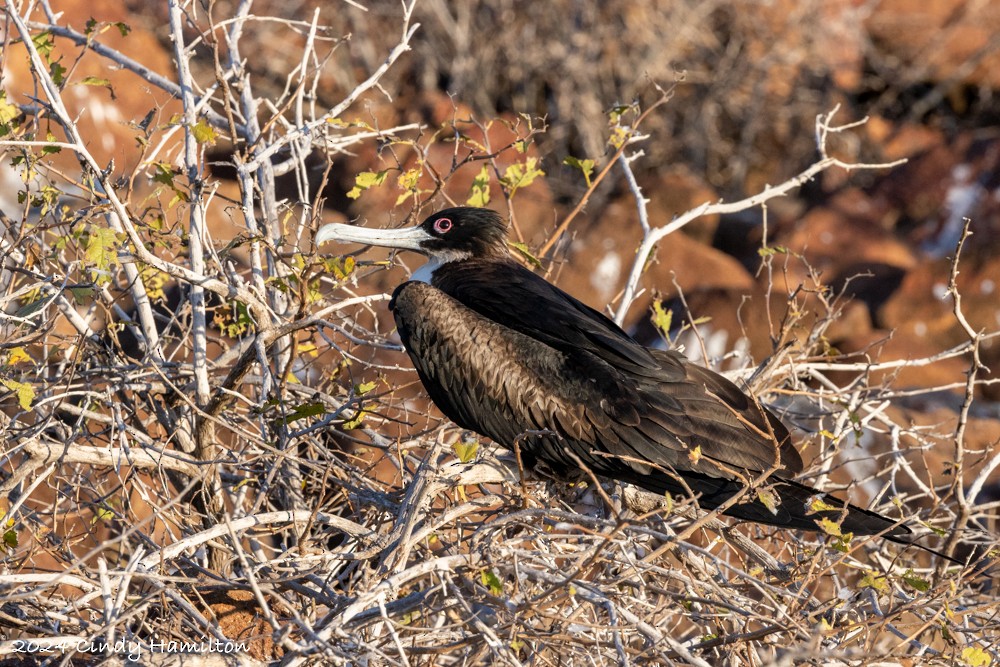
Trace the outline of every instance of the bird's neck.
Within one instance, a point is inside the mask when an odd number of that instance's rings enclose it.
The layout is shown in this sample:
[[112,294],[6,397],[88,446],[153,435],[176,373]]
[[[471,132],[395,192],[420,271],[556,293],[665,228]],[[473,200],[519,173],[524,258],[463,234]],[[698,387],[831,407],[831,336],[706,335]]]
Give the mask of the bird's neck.
[[439,258],[431,258],[424,264],[414,271],[409,280],[423,282],[428,284],[432,283],[434,272],[440,268],[442,264]]
[[474,256],[466,251],[448,251],[450,252],[436,253],[429,257],[428,261],[411,274],[410,280],[424,282],[428,284],[434,284],[434,279],[438,272],[446,267],[453,268],[485,262],[491,263],[511,260],[509,253],[504,252],[493,254],[487,257]]

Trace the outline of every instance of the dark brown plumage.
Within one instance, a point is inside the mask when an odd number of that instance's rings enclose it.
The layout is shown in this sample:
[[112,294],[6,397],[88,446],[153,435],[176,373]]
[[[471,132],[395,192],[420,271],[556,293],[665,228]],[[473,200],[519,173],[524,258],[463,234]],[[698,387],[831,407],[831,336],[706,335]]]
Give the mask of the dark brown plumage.
[[[846,532],[881,535],[908,544],[909,529],[894,520],[846,503],[792,480],[804,467],[786,428],[779,419],[725,377],[689,362],[677,352],[646,349],[604,316],[518,264],[507,252],[504,221],[495,213],[486,209],[454,208],[435,213],[417,227],[401,230],[366,230],[344,225],[326,225],[317,236],[317,243],[335,240],[410,249],[428,255],[431,262],[395,291],[391,304],[401,339],[432,401],[454,422],[511,448],[516,440],[528,466],[541,461],[554,475],[578,475],[581,463],[599,476],[625,481],[654,492],[694,496],[703,509],[717,508],[745,488],[745,481],[769,472],[768,487],[776,503],[762,502],[757,493],[748,493],[724,513],[741,519],[790,528],[817,530],[816,519],[831,518]],[[812,510],[817,497],[834,509]]]

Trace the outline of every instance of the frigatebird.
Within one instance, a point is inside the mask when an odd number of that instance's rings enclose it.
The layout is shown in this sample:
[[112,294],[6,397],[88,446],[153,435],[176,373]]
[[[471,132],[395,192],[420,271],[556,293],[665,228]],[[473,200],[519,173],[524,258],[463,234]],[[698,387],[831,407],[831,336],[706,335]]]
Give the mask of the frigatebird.
[[[508,249],[505,221],[494,211],[480,208],[458,207],[438,211],[413,228],[374,230],[336,223],[323,226],[316,235],[315,244],[334,241],[412,250],[430,260],[395,290],[390,303],[400,337],[432,402],[453,422],[520,453],[527,468],[543,463],[551,475],[578,476],[584,466],[596,475],[630,483],[654,493],[693,497],[704,510],[724,506],[724,513],[739,519],[793,529],[818,530],[817,519],[837,521],[843,533],[881,536],[908,545],[910,530],[898,521],[847,503],[793,479],[803,471],[803,462],[786,427],[774,414],[726,377],[692,363],[678,352],[644,347],[608,318],[519,264]],[[765,475],[766,493],[747,492],[749,484]]]

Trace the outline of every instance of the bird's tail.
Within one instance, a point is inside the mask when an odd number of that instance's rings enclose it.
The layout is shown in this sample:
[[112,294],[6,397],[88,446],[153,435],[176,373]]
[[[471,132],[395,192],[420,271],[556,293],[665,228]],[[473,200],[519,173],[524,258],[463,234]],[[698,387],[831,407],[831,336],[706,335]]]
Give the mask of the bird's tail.
[[[724,514],[738,519],[786,528],[863,536],[879,536],[898,544],[916,547],[955,563],[965,563],[915,541],[911,530],[899,520],[847,503],[835,497],[789,480],[779,479],[757,491],[749,490],[740,501],[724,510]],[[655,492],[685,495],[693,493],[702,509],[716,509],[745,488],[740,482],[687,473],[684,478],[684,488],[670,475],[647,476],[635,483]]]

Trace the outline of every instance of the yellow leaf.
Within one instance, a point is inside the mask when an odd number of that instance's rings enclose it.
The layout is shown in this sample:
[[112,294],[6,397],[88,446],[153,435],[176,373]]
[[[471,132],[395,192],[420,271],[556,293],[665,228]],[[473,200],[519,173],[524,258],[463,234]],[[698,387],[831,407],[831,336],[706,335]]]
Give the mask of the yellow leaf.
[[353,419],[344,422],[342,425],[342,430],[353,430],[358,428],[362,425],[367,412],[364,410],[359,410]]
[[580,159],[572,156],[568,156],[563,160],[563,164],[579,169],[583,173],[587,187],[589,188],[592,184],[591,177],[595,167],[595,161],[591,159]]
[[20,109],[16,105],[11,104],[7,101],[5,92],[0,92],[0,125],[6,125],[20,116]]
[[655,299],[653,303],[653,313],[651,320],[655,327],[664,337],[668,338],[672,323],[672,311],[663,308],[661,299]]
[[688,451],[688,457],[689,461],[693,464],[697,464],[702,457],[702,453],[700,445],[698,445]]
[[217,135],[213,127],[203,119],[197,122],[192,128],[192,133],[195,139],[198,144],[205,144],[214,145]]
[[415,190],[420,176],[423,171],[419,168],[414,168],[406,171],[399,175],[397,179],[397,184],[401,189],[410,190]]
[[778,508],[781,502],[779,498],[772,491],[765,489],[757,489],[757,495],[758,499],[772,514],[776,515]]
[[823,518],[815,521],[817,524],[824,533],[836,537],[842,537],[843,535],[840,524],[828,518]]
[[23,347],[16,347],[9,351],[7,362],[8,364],[13,365],[23,361],[31,362],[32,358],[26,352]]
[[359,198],[362,192],[372,187],[378,186],[384,182],[388,173],[386,169],[378,172],[364,171],[356,175],[354,188],[346,194],[348,198],[355,199]]
[[961,655],[962,661],[971,667],[988,667],[992,662],[990,655],[980,647],[968,647],[963,649]]
[[618,126],[613,129],[608,141],[611,146],[617,150],[623,146],[630,137],[629,133],[625,128]]
[[15,393],[20,407],[24,410],[31,410],[31,406],[36,396],[34,389],[30,384],[20,382],[5,378],[0,378],[0,384],[3,384],[6,388]]
[[456,455],[461,463],[467,463],[473,460],[477,453],[479,445],[478,441],[473,441],[469,442],[463,441],[455,443],[453,447]]
[[517,163],[509,166],[504,172],[504,176],[501,180],[503,184],[509,191],[512,198],[517,189],[528,186],[537,178],[544,175],[543,171],[537,168],[537,158],[532,157],[526,159],[524,164]]
[[889,584],[885,577],[877,573],[873,570],[868,570],[858,584],[863,588],[870,588],[878,592],[886,593],[889,592]]
[[480,207],[484,207],[490,202],[490,190],[489,186],[490,182],[489,170],[488,165],[484,164],[479,173],[474,179],[471,188],[469,197],[466,202],[467,206]]
[[117,252],[121,239],[115,231],[109,228],[96,227],[90,230],[86,242],[84,254],[87,263],[93,265],[94,272],[97,276],[96,282],[100,285],[108,285],[111,279],[109,273],[111,266],[117,263]]
[[809,507],[812,512],[837,511],[843,509],[826,502],[822,497],[816,495],[811,502]]

